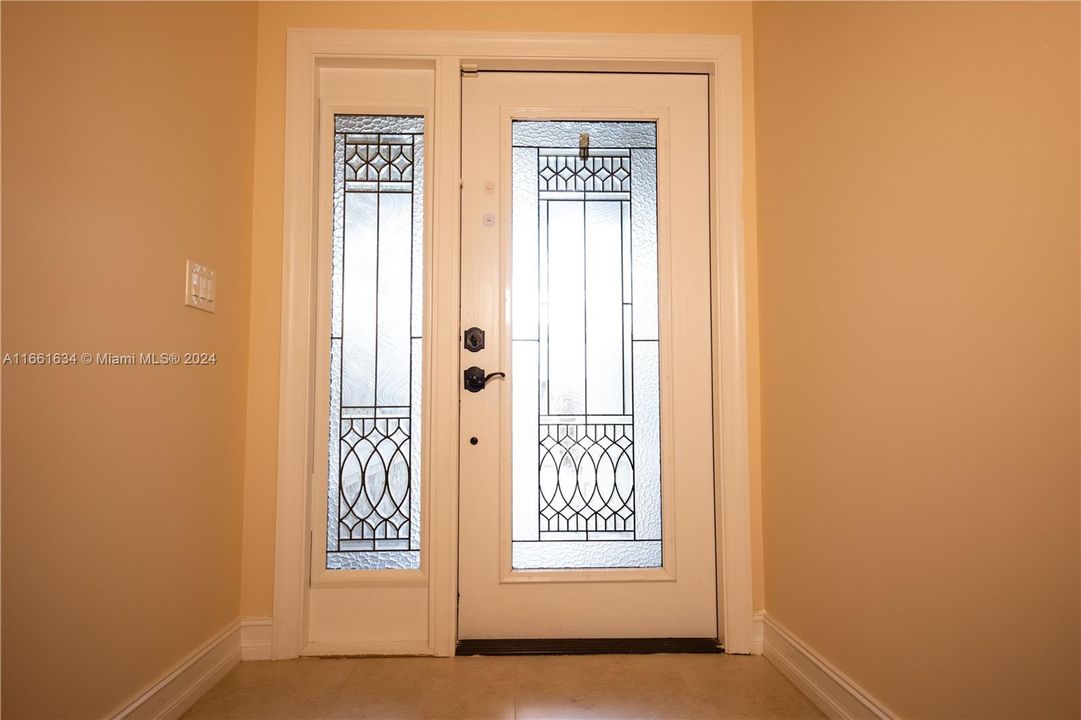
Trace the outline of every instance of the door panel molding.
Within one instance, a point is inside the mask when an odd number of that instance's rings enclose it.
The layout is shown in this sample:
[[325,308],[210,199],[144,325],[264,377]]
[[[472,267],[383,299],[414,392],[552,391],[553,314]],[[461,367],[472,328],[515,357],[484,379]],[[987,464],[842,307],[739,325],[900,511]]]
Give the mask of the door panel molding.
[[[289,29],[287,43],[282,298],[273,637],[273,658],[297,657],[304,649],[310,562],[310,485],[314,468],[313,425],[322,395],[311,381],[315,367],[316,325],[313,313],[319,290],[315,275],[318,241],[317,155],[316,150],[317,74],[320,67],[434,68],[434,106],[432,118],[429,180],[432,256],[431,277],[431,388],[428,400],[430,465],[429,513],[424,535],[428,544],[428,624],[426,646],[410,645],[409,654],[453,655],[456,646],[457,476],[441,469],[458,467],[459,431],[458,315],[460,218],[458,213],[460,77],[463,62],[483,69],[707,73],[710,77],[711,193],[711,265],[714,336],[713,359],[717,558],[719,584],[718,621],[728,653],[752,652],[751,554],[743,224],[741,203],[742,163],[741,41],[738,36],[419,32]],[[350,646],[341,652],[363,652],[366,648]]]

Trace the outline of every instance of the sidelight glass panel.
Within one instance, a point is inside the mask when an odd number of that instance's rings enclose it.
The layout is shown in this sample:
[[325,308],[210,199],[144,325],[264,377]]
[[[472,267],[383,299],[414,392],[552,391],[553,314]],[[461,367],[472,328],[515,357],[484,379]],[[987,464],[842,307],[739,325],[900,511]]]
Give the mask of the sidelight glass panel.
[[327,569],[414,569],[420,566],[420,473],[423,288],[423,117],[410,116],[335,115],[334,160],[328,466]]
[[[512,566],[516,569],[597,568],[648,568],[662,565],[657,294],[656,125],[652,122],[567,121],[514,121],[513,126],[513,213],[512,270],[513,406]],[[578,144],[583,133],[589,136],[588,156],[582,158]]]

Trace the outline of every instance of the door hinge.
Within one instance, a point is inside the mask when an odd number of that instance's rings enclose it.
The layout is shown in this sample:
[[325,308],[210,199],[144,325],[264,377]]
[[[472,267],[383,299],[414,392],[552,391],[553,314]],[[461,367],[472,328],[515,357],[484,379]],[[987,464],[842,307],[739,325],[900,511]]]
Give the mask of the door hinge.
[[462,77],[476,77],[479,72],[479,66],[475,63],[463,63],[460,65]]

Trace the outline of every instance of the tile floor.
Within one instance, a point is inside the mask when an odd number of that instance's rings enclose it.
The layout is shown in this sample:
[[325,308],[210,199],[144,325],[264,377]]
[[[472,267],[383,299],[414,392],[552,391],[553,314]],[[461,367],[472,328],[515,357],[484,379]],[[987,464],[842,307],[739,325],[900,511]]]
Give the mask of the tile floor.
[[711,718],[824,718],[817,708],[771,664],[761,656],[690,655],[607,655],[599,656],[540,656],[516,657],[301,659],[290,661],[241,663],[189,709],[184,718],[242,718],[307,720],[317,718],[467,718],[489,720],[508,718]]

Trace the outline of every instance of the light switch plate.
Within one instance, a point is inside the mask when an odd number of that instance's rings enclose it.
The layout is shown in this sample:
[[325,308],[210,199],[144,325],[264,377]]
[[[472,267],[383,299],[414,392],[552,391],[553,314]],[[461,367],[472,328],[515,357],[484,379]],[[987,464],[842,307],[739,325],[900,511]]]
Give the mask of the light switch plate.
[[214,270],[188,259],[186,265],[185,302],[187,306],[213,313],[215,312],[216,300],[216,274]]

